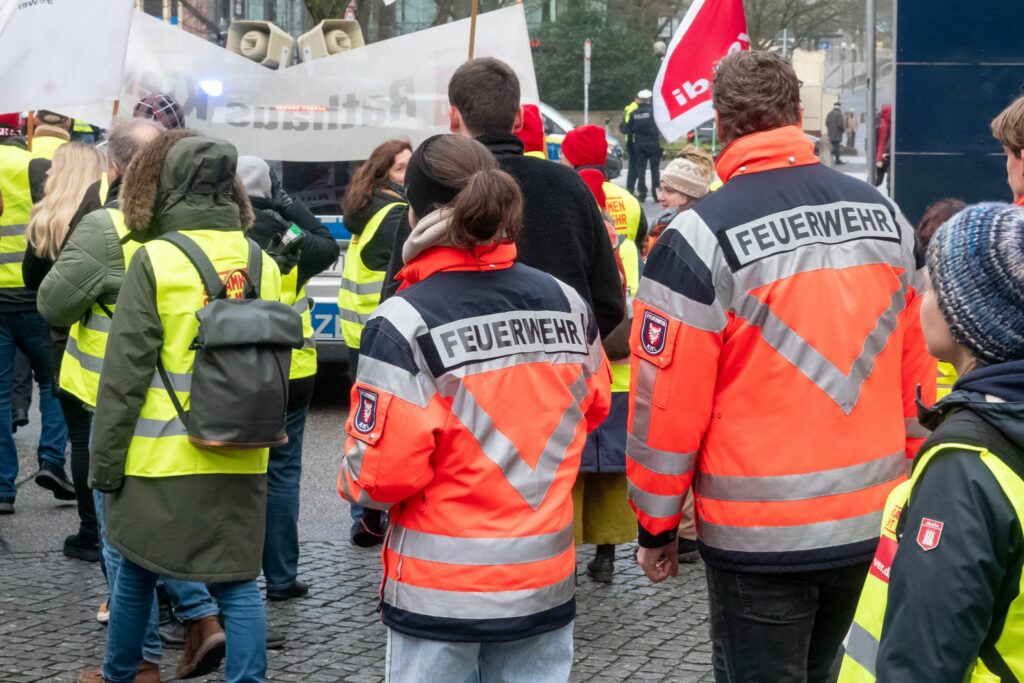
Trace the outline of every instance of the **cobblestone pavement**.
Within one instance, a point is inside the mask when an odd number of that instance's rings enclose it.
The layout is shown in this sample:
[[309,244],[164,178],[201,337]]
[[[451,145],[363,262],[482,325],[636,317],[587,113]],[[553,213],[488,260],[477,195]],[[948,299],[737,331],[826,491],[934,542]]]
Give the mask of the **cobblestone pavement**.
[[[376,611],[380,568],[379,551],[354,548],[346,539],[350,518],[335,489],[346,400],[344,381],[328,374],[318,378],[318,397],[308,421],[303,464],[300,577],[312,583],[311,594],[304,599],[268,604],[268,623],[286,633],[287,647],[269,653],[269,681],[380,681],[384,670],[385,630]],[[35,470],[34,445],[38,435],[38,413],[33,413],[31,427],[16,434],[21,470],[16,515],[0,518],[0,683],[73,682],[77,670],[101,662],[106,629],[94,620],[96,608],[107,596],[99,566],[65,558],[59,550],[65,535],[75,531],[77,520],[73,505],[55,503],[52,497],[29,480]],[[655,587],[644,578],[631,557],[635,546],[620,546],[615,581],[611,586],[592,583],[583,572],[583,564],[593,556],[593,546],[580,548],[578,603],[574,681],[710,681],[710,646],[707,631],[706,591],[702,565],[683,566],[679,578]],[[179,652],[166,651],[163,674],[170,681]],[[223,682],[222,672],[205,680]]]

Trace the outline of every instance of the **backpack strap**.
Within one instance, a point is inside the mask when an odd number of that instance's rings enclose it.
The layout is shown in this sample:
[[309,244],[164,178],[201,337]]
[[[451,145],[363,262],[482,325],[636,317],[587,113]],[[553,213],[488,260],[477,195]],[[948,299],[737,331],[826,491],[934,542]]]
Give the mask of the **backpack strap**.
[[158,238],[172,244],[181,250],[199,274],[210,300],[226,298],[227,294],[226,289],[219,276],[214,266],[210,260],[194,240],[179,232],[170,232]]
[[249,238],[247,238],[249,248],[248,263],[247,269],[250,282],[256,299],[261,298],[262,262],[262,258],[263,250],[256,242]]

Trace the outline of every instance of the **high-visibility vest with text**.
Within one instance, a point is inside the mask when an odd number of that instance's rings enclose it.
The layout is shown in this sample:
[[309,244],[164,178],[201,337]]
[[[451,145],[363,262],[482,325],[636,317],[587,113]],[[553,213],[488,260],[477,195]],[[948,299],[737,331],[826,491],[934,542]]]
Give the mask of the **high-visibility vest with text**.
[[638,233],[642,210],[638,200],[627,190],[609,182],[605,182],[603,187],[606,197],[605,211],[612,220],[616,233],[627,238],[635,243]]

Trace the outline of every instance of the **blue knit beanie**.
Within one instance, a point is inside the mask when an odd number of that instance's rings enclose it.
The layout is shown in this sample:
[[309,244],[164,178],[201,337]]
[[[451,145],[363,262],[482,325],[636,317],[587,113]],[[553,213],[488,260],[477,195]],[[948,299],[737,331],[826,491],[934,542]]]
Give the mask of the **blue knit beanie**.
[[945,223],[933,237],[928,250],[928,269],[937,302],[955,340],[967,348],[977,358],[988,365],[1024,359],[1024,208],[998,203],[986,203],[967,208]]

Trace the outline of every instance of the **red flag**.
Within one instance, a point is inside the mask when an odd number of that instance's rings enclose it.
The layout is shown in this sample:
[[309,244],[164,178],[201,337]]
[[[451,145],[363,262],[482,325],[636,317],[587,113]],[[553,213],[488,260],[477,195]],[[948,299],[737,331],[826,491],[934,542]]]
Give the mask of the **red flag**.
[[654,87],[654,112],[656,124],[667,140],[673,141],[712,118],[711,86],[714,67],[721,58],[733,52],[750,49],[742,0],[696,0],[691,6],[675,34],[664,59]]

